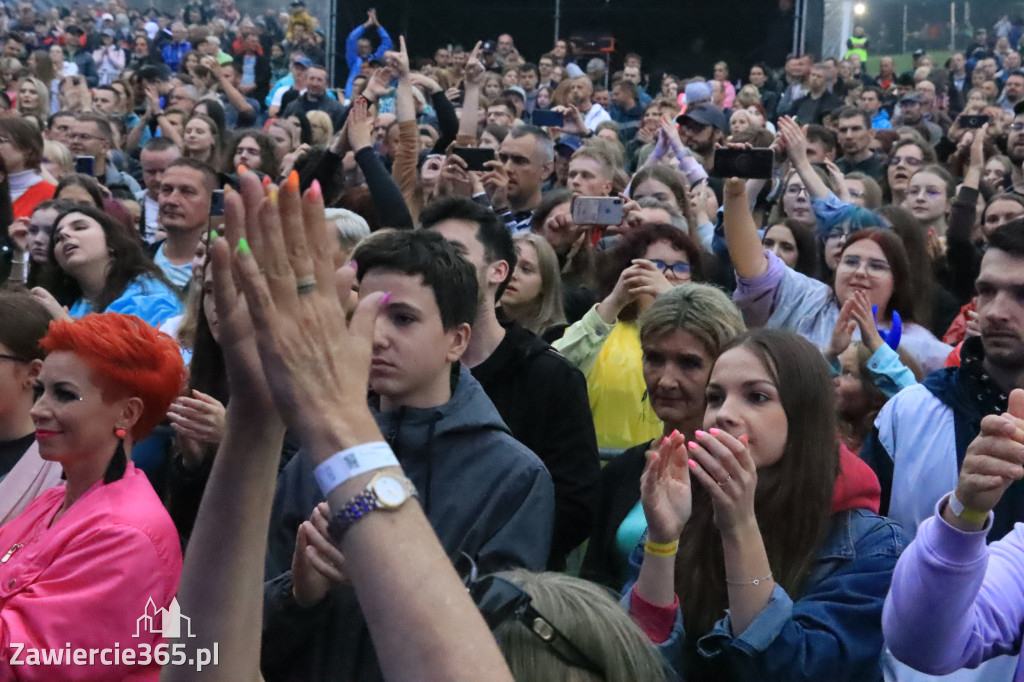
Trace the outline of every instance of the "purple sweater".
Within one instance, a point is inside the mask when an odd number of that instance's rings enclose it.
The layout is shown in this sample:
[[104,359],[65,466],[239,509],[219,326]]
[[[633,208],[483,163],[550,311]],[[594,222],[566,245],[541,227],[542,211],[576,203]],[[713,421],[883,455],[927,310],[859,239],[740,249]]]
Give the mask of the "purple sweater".
[[[940,512],[948,498],[948,494],[937,503],[934,515],[919,526],[914,540],[899,559],[883,612],[883,630],[888,647],[898,660],[928,674],[947,674],[962,668],[973,668],[997,655],[1018,653],[1024,614],[1024,526],[1018,524],[1003,539],[986,546],[985,540],[991,520],[979,532],[964,532],[954,528],[941,518]],[[1024,663],[1019,662],[1013,678],[1015,682],[1024,682]]]

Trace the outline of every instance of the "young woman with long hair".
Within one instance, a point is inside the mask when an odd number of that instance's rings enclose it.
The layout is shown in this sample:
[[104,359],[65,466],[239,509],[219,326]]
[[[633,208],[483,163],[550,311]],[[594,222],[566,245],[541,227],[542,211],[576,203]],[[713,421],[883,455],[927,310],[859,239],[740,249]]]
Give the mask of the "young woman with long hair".
[[880,658],[883,648],[881,613],[893,570],[905,543],[898,525],[878,515],[879,483],[866,464],[850,453],[841,457],[837,441],[832,381],[822,353],[807,341],[785,330],[757,330],[734,337],[715,361],[707,389],[703,426],[688,443],[680,433],[671,434],[652,455],[641,480],[641,496],[648,525],[646,540],[633,556],[640,565],[637,582],[626,592],[630,611],[655,642],[671,653],[688,681],[881,680]]
[[552,248],[544,238],[531,232],[523,232],[514,236],[518,257],[515,269],[501,300],[501,311],[506,318],[514,321],[550,342],[563,336],[566,320],[563,306],[561,280],[557,256]]

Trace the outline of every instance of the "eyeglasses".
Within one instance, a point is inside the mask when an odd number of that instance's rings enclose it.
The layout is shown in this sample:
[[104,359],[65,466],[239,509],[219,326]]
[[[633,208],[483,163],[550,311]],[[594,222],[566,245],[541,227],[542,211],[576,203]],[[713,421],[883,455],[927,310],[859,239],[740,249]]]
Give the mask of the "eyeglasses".
[[848,193],[851,198],[860,198],[864,197],[864,191],[857,189],[848,188]]
[[1014,121],[1007,126],[1007,129],[1011,131],[1018,132],[1024,130],[1024,122],[1018,121]]
[[866,261],[859,256],[853,255],[847,255],[840,260],[839,267],[851,271],[856,271],[860,269],[862,263],[866,263],[867,273],[873,277],[878,277],[891,273],[891,266],[886,261],[879,259],[866,259]]
[[683,277],[689,275],[691,268],[690,264],[685,262],[681,262],[669,264],[662,260],[658,259],[650,259],[650,262],[654,264],[663,274],[668,274],[668,270],[677,277]]
[[787,186],[785,193],[790,196],[794,197],[798,196],[802,194],[808,194],[806,187],[802,185],[790,184],[792,185]]
[[891,159],[890,165],[897,166],[903,164],[913,167],[918,167],[924,164],[924,160],[916,157],[906,157],[896,156]]
[[530,632],[544,643],[551,652],[568,665],[586,670],[604,679],[605,671],[593,662],[531,605],[532,597],[519,587],[505,579],[491,575],[478,580],[473,580],[469,585],[469,592],[491,630],[510,620],[515,620],[527,627]]
[[854,231],[848,228],[836,227],[830,229],[824,233],[824,241],[828,242],[829,241],[844,239]]
[[77,140],[81,141],[96,140],[102,141],[106,138],[99,136],[86,133],[76,132],[72,132],[67,135],[70,140]]

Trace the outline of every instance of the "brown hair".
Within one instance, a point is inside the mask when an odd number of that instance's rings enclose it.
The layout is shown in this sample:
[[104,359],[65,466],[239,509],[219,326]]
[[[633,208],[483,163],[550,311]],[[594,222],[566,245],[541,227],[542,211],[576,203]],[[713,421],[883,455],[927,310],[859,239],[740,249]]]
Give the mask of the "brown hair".
[[910,264],[906,249],[901,238],[891,230],[871,228],[849,234],[843,249],[843,254],[852,245],[867,238],[879,245],[889,264],[893,281],[893,290],[884,312],[884,319],[891,319],[893,311],[898,311],[904,325],[916,321],[917,303],[915,299],[914,283],[911,277]]
[[9,138],[12,145],[20,151],[25,157],[24,164],[26,169],[38,170],[42,160],[44,141],[39,129],[20,117],[11,116],[0,118],[0,133]]
[[0,344],[6,347],[16,356],[27,361],[44,358],[44,353],[38,342],[46,335],[52,318],[47,310],[32,296],[27,291],[9,290],[0,290]]
[[[833,382],[822,354],[809,341],[789,331],[758,329],[741,334],[725,344],[722,354],[741,346],[756,356],[770,375],[778,391],[787,422],[787,438],[784,453],[776,463],[759,470],[755,500],[755,513],[775,582],[796,599],[830,525],[830,505],[839,469]],[[681,538],[676,563],[676,591],[682,605],[684,629],[694,639],[710,631],[728,606],[727,588],[721,537],[715,523],[710,495],[699,483],[693,486],[693,513]]]

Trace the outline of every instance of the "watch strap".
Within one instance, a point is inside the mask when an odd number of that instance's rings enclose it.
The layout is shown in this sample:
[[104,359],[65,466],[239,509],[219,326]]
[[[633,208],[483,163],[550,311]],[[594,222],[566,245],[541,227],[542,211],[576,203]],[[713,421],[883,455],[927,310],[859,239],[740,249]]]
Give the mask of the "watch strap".
[[384,507],[377,495],[374,486],[382,475],[378,474],[370,481],[365,489],[353,497],[332,515],[328,525],[328,531],[335,543],[339,543],[347,530],[359,520],[375,510],[382,509],[394,510],[405,504],[410,499],[419,495],[410,480],[403,476],[389,476],[402,484],[408,495],[398,507]]

